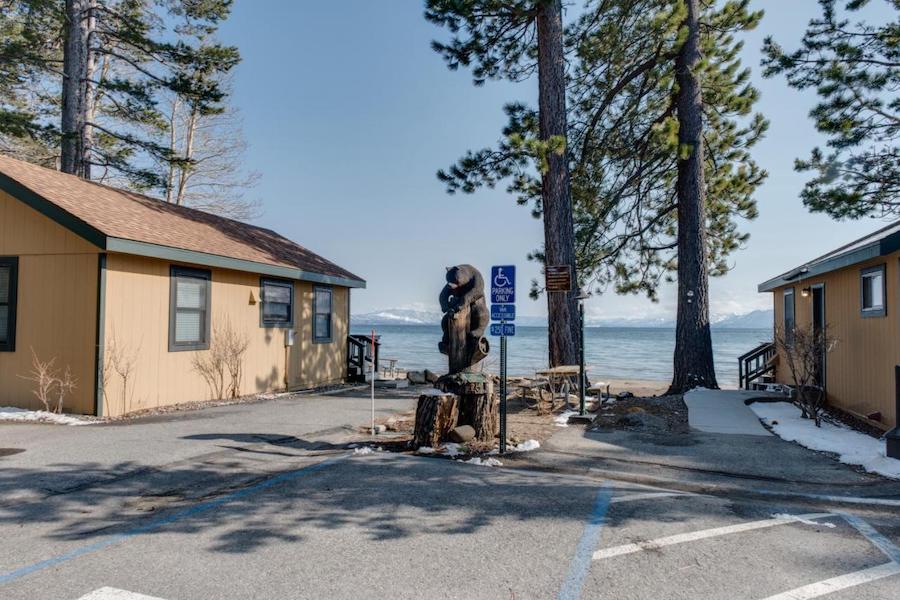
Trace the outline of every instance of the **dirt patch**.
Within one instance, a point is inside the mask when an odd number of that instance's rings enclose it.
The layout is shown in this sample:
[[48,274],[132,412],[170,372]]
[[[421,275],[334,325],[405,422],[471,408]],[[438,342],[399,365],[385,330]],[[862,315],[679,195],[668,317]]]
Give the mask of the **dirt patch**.
[[663,396],[639,397],[606,400],[597,411],[597,417],[590,429],[596,430],[611,429],[636,430],[645,430],[649,432],[688,433],[690,429],[688,422],[688,410],[680,394]]
[[[541,444],[559,430],[554,421],[562,411],[559,401],[554,412],[548,411],[546,402],[539,412],[535,395],[526,402],[519,395],[508,399],[507,418],[507,447],[518,445],[530,440],[534,440]],[[373,437],[369,425],[358,427],[359,443],[376,446],[385,451],[413,453],[411,445],[415,421],[415,409],[375,420],[377,426],[382,426],[384,431]],[[456,458],[468,458],[474,456],[481,456],[496,450],[500,442],[496,439],[491,442],[482,442],[472,441],[462,445],[458,449],[460,453]]]

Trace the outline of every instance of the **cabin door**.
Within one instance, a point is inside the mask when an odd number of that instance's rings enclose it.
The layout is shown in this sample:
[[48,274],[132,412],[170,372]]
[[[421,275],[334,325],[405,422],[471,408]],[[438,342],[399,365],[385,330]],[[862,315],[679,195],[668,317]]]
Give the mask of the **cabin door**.
[[[811,287],[812,301],[812,321],[814,334],[817,336],[826,328],[824,284],[818,284]],[[825,349],[823,348],[816,365],[816,371],[815,376],[816,384],[825,389],[826,375],[825,371],[826,365]]]

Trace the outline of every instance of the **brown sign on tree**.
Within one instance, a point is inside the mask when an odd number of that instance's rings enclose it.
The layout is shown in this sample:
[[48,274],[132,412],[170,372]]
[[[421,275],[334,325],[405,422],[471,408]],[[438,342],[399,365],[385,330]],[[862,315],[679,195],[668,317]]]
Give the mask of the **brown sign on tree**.
[[572,279],[572,273],[570,265],[554,265],[545,267],[546,292],[569,292],[573,290]]

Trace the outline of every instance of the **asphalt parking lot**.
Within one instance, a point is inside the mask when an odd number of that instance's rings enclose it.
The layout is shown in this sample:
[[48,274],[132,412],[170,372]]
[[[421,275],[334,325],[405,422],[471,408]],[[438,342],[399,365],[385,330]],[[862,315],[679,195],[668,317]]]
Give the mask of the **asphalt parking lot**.
[[4,551],[0,557],[0,594],[4,598],[196,598],[354,598],[375,596],[469,598],[814,598],[879,599],[895,597],[900,589],[897,510],[867,510],[864,517],[802,506],[697,495],[599,479],[476,466],[438,459],[340,452],[325,456],[294,456],[292,466],[210,497],[147,510],[94,492],[72,495],[54,508],[59,515],[39,515],[13,523],[9,516],[17,511],[6,506],[1,530]]
[[[224,407],[112,426],[70,427],[0,425],[1,445],[19,450],[0,457],[0,599],[170,600],[268,598],[441,598],[778,599],[880,599],[900,597],[900,486],[864,474],[777,439],[692,432],[677,438],[563,428],[538,451],[503,458],[504,467],[487,467],[439,458],[352,450],[358,426],[369,418],[369,400],[352,394],[345,397],[290,397],[274,402]],[[410,408],[412,396],[382,400],[379,415]]]

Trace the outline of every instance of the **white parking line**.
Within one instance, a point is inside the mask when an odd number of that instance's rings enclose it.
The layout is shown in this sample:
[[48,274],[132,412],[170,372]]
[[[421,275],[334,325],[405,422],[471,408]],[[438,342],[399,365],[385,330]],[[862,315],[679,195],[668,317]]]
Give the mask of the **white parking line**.
[[77,600],[164,600],[164,599],[145,595],[110,587],[103,587],[87,594]]
[[768,597],[763,600],[808,600],[859,585],[895,575],[900,574],[900,564],[892,562],[878,566],[831,578]]
[[769,519],[703,530],[687,533],[674,535],[641,542],[622,545],[599,550],[594,553],[593,559],[597,560],[654,549],[677,544],[736,533],[822,518],[835,517],[834,513],[813,513],[801,515],[787,515]]

